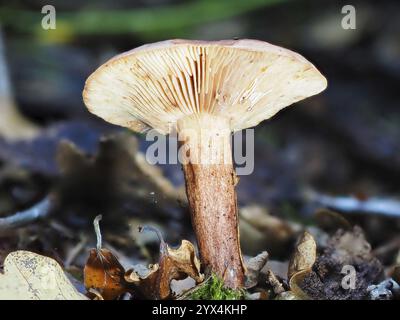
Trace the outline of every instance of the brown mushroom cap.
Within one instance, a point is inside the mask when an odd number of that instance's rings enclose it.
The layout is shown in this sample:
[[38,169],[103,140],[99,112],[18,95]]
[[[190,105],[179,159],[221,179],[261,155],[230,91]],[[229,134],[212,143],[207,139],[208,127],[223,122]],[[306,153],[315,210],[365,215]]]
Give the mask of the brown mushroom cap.
[[294,52],[262,41],[245,39],[241,40],[201,41],[182,40],[176,39],[142,46],[114,57],[96,70],[87,80],[83,94],[84,102],[91,112],[111,123],[129,128],[135,131],[142,132],[151,127],[162,133],[167,134],[176,129],[177,120],[187,115],[210,114],[228,119],[231,131],[235,131],[254,126],[260,122],[271,117],[282,109],[298,101],[323,91],[327,85],[325,77],[305,58]]

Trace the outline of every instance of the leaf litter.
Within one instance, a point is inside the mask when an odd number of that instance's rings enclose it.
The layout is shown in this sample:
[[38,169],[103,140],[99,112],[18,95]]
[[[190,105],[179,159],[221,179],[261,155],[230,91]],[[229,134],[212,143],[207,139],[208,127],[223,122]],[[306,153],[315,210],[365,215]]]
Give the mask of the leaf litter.
[[189,277],[193,279],[197,284],[202,282],[204,278],[200,271],[200,263],[196,255],[194,246],[188,240],[182,240],[181,245],[177,248],[171,248],[163,239],[160,232],[153,227],[147,226],[141,227],[140,232],[147,231],[155,232],[160,239],[159,258],[158,263],[149,265],[148,267],[141,265],[126,271],[113,253],[109,250],[102,248],[102,239],[99,224],[101,216],[97,216],[94,221],[95,231],[97,239],[97,247],[91,250],[84,269],[84,278],[85,286],[89,293],[94,289],[96,293],[94,297],[100,297],[106,300],[114,300],[129,292],[136,298],[143,299],[155,299],[159,300],[173,297],[171,285],[172,280],[181,280]]
[[[0,257],[5,257],[3,274],[0,279],[14,279],[9,275],[16,270],[9,267],[8,255],[17,245],[61,260],[51,249],[55,239],[68,239],[68,245],[60,251],[61,256],[69,257],[66,270],[75,270],[76,282],[61,277],[61,292],[43,293],[32,286],[40,295],[20,295],[27,299],[66,298],[86,298],[73,287],[85,286],[90,299],[181,299],[197,297],[190,294],[203,287],[202,296],[209,294],[213,297],[229,297],[222,294],[217,280],[203,275],[199,260],[196,255],[196,248],[189,240],[180,240],[186,235],[190,236],[190,226],[182,224],[182,217],[187,216],[185,201],[179,190],[169,182],[158,169],[154,170],[143,163],[143,155],[138,150],[135,137],[122,133],[102,138],[96,151],[90,152],[67,141],[57,141],[57,162],[60,168],[58,183],[46,192],[56,195],[61,201],[51,217],[45,217],[40,224],[31,223],[12,230],[6,230],[1,233]],[[245,292],[235,297],[242,299],[398,299],[398,284],[400,280],[400,260],[392,257],[400,256],[398,243],[394,237],[392,242],[376,244],[373,225],[366,223],[372,219],[382,227],[384,223],[395,226],[390,218],[343,214],[324,208],[316,210],[312,227],[270,214],[266,207],[259,205],[251,205],[240,209],[241,235],[247,255],[247,279]],[[107,227],[105,231],[106,243],[88,250],[86,243],[80,244],[82,239],[71,231],[74,227],[86,225],[80,220],[90,217],[101,208]],[[170,242],[181,243],[178,248],[170,247],[157,230],[159,242],[136,241],[132,236],[132,230],[115,229],[116,225],[144,224],[148,225],[143,230],[152,230],[150,225],[158,225]],[[344,266],[353,266],[356,271],[355,289],[343,289],[342,281],[347,274],[342,272]],[[32,177],[12,169],[6,174],[30,180]],[[39,256],[50,260],[57,276],[62,268],[54,259]],[[105,206],[89,200],[103,198],[111,206]],[[68,248],[80,249],[76,252],[62,251]],[[153,212],[151,218],[146,215],[149,211]],[[152,265],[145,264],[152,261],[158,261]],[[96,198],[90,196],[95,190]],[[352,227],[359,224],[363,227]]]

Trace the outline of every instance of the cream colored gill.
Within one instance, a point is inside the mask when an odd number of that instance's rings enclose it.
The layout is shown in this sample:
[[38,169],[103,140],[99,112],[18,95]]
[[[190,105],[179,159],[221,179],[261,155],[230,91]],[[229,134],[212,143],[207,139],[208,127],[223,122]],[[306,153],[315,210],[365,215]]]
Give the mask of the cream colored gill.
[[326,80],[312,64],[296,53],[260,41],[250,40],[240,40],[236,42],[195,42],[179,40],[145,46],[114,58],[95,71],[87,80],[83,95],[85,103],[90,111],[109,122],[139,131],[153,128],[166,135],[176,128],[177,120],[190,115],[210,114],[228,119],[231,131],[235,131],[254,126],[260,122],[271,117],[281,109],[303,99],[321,92],[326,86]]

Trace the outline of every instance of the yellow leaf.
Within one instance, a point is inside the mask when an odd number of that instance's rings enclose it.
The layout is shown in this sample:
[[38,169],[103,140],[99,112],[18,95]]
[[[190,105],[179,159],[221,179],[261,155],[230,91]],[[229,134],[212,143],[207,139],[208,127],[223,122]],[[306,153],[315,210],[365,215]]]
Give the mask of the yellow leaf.
[[16,251],[9,254],[6,258],[4,264],[4,274],[0,274],[0,300],[84,300],[88,298],[78,292],[70,282],[59,264],[54,259],[27,251]]

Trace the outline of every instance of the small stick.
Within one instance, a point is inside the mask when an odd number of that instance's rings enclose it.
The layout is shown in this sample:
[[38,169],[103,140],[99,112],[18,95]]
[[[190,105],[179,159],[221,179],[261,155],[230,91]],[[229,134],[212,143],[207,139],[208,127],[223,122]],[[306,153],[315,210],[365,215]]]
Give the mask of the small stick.
[[25,226],[38,220],[42,219],[50,215],[52,204],[52,202],[49,195],[36,204],[30,208],[16,213],[8,217],[0,218],[0,232]]
[[84,248],[87,242],[87,237],[83,235],[81,235],[80,240],[72,249],[67,255],[64,265],[66,269],[67,268],[70,267],[78,255]]
[[282,284],[271,270],[268,270],[267,273],[267,282],[271,285],[273,290],[276,295],[278,295],[284,292],[285,290]]
[[393,198],[379,198],[375,197],[364,200],[361,200],[351,196],[338,196],[336,197],[318,193],[310,190],[305,191],[305,199],[313,203],[346,213],[352,214],[352,213],[375,214],[391,217],[400,217],[400,201]]
[[151,226],[145,225],[143,226],[138,226],[138,230],[140,233],[146,231],[154,232],[157,236],[160,242],[160,249],[161,253],[165,253],[166,251],[166,244],[160,231],[156,228]]
[[97,241],[96,248],[98,252],[102,249],[102,237],[100,229],[99,223],[102,218],[102,215],[97,215],[99,216],[96,216],[93,222],[95,232]]

